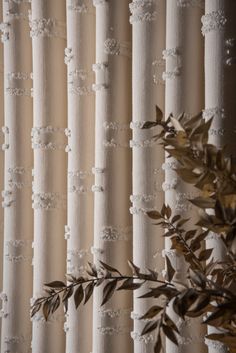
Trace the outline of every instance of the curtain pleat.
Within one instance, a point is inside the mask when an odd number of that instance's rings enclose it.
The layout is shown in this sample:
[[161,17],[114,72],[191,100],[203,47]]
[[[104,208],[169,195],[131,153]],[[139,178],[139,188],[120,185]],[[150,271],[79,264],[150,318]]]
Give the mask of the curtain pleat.
[[[4,189],[3,188],[4,182],[4,154],[1,152],[4,150],[2,150],[4,142],[4,134],[2,130],[2,126],[4,125],[4,96],[3,79],[4,77],[3,72],[4,68],[3,59],[3,46],[1,41],[0,46],[0,137],[1,135],[0,144],[0,190]],[[4,208],[0,207],[0,254],[3,254],[3,242],[4,236],[3,232],[4,228],[4,222],[3,209]],[[0,268],[0,292],[2,289],[2,285],[3,265],[3,259],[1,255]],[[2,4],[0,1],[0,21],[2,24],[3,13],[2,8]],[[0,333],[1,331],[1,324],[0,326]],[[1,310],[0,312],[0,318],[1,316]]]
[[[147,210],[155,209],[160,210],[164,201],[164,195],[162,189],[162,184],[164,181],[164,175],[162,167],[164,160],[164,151],[152,137],[155,133],[155,129],[143,130],[142,125],[147,121],[155,121],[155,105],[158,105],[164,112],[164,82],[162,78],[162,72],[164,68],[164,62],[162,56],[162,52],[165,47],[165,1],[155,1],[151,2],[139,1],[133,1],[130,5],[131,14],[130,19],[133,29],[133,43],[132,58],[133,66],[132,70],[133,98],[133,117],[131,125],[133,136],[129,146],[132,148],[133,166],[132,170],[133,180],[133,192],[130,199],[132,204],[130,211],[133,216],[133,262],[144,271],[148,268],[158,271],[160,273],[163,268],[162,252],[164,245],[161,228],[154,226],[146,214]],[[137,298],[148,290],[148,286],[134,292],[134,305],[132,313],[132,318],[134,322],[134,328],[131,335],[134,340],[134,348],[135,352],[145,353],[153,351],[155,336],[151,333],[141,337],[142,330],[147,321],[138,319],[144,315],[154,300],[141,300]]]
[[[156,104],[167,118],[172,112],[176,116],[184,112],[189,116],[203,111],[206,120],[215,115],[210,132],[210,141],[219,147],[228,144],[228,152],[235,153],[235,124],[233,118],[236,111],[235,91],[236,87],[236,29],[235,22],[236,0],[1,0],[0,5],[1,19],[0,76],[0,123],[1,127],[0,178],[3,199],[0,214],[0,287],[1,353],[152,353],[156,337],[154,333],[141,336],[141,332],[147,321],[139,319],[155,301],[139,299],[145,288],[133,292],[120,291],[101,307],[103,286],[95,288],[93,299],[76,310],[74,300],[70,299],[66,315],[60,308],[46,322],[41,312],[30,319],[30,303],[44,294],[44,284],[56,280],[68,281],[69,277],[85,275],[88,261],[99,265],[101,260],[125,273],[130,273],[127,260],[131,260],[144,271],[149,268],[158,272],[160,277],[165,278],[164,256],[168,256],[177,273],[175,278],[184,279],[186,275],[184,260],[171,249],[171,244],[162,237],[164,231],[156,225],[146,216],[146,212],[153,209],[160,210],[164,201],[171,206],[173,212],[194,220],[196,215],[187,199],[196,195],[196,190],[183,183],[175,174],[176,161],[165,156],[163,150],[153,138],[157,128],[142,129],[144,122],[156,120]],[[225,352],[223,345],[204,340],[205,331],[197,320],[184,322],[169,310],[181,333],[178,348],[169,341],[163,342],[168,353],[206,352],[217,353]],[[225,255],[221,244],[211,233],[206,242],[206,247],[214,247],[214,255],[221,260]]]
[[[202,31],[205,41],[205,108],[204,113],[206,120],[214,116],[210,131],[210,142],[218,147],[223,147],[227,142],[227,151],[231,153],[235,159],[235,141],[234,118],[236,110],[236,103],[234,97],[234,91],[236,86],[235,79],[236,70],[235,63],[235,55],[234,53],[236,41],[236,32],[235,19],[236,3],[233,1],[228,1],[206,0],[205,13],[202,19]],[[224,244],[214,233],[210,233],[206,242],[208,248],[214,248],[213,252],[214,258],[222,262],[226,256]],[[209,353],[222,353],[228,351],[222,343],[206,340]],[[209,326],[207,331],[211,334],[217,330]]]
[[[92,70],[92,66],[95,61],[95,10],[91,2],[87,1],[84,6],[72,0],[67,0],[67,46],[65,50],[65,62],[67,66],[68,115],[68,128],[67,132],[68,140],[68,163],[67,178],[68,201],[67,224],[65,227],[65,237],[67,240],[67,273],[75,277],[86,276],[87,261],[92,262],[92,258],[91,249],[93,241],[93,196],[92,189],[94,177],[94,118],[95,100],[94,92],[92,88],[94,83],[94,74]],[[92,320],[92,300],[85,306],[79,307],[77,311],[73,300],[69,302],[69,307],[65,325],[66,339],[66,351],[71,353],[86,352],[92,352],[92,334],[91,330]]]
[[[34,215],[34,247],[33,270],[33,299],[43,295],[43,285],[57,278],[64,279],[66,268],[66,243],[64,237],[64,227],[66,223],[66,164],[67,138],[65,129],[67,125],[67,101],[66,78],[66,66],[64,62],[64,51],[66,44],[66,10],[65,1],[33,0],[30,20],[33,60],[33,113],[32,146],[34,153],[33,201]],[[53,352],[61,353],[65,351],[65,338],[63,332],[64,314],[60,309],[46,323],[40,312],[33,319],[32,353]]]
[[[198,114],[204,107],[203,63],[203,39],[201,35],[201,17],[203,14],[203,6],[204,2],[194,2],[187,5],[186,2],[171,0],[167,0],[166,50],[162,53],[166,63],[166,69],[164,76],[166,84],[165,99],[165,111],[167,119],[171,112],[175,117],[183,113],[189,116]],[[176,163],[173,158],[168,158],[168,168],[166,168],[164,189],[166,202],[176,214],[181,214],[183,218],[189,218],[191,213],[191,228],[197,218],[188,199],[193,198],[197,191],[192,187],[188,186],[182,182],[175,172]],[[169,309],[169,313],[176,323],[181,333],[181,337],[179,340],[179,347],[176,347],[170,340],[166,339],[166,348],[168,352],[188,352],[191,348],[191,352],[205,352],[204,339],[205,331],[201,324],[201,320],[194,320],[188,319],[184,322],[173,312]],[[176,271],[176,280],[185,281],[187,274],[184,258],[171,249],[171,242],[168,238],[165,242],[165,253],[168,257]]]
[[4,170],[4,190],[2,191],[4,215],[4,237],[3,264],[3,291],[1,295],[2,303],[2,327],[1,352],[13,351],[30,352],[31,323],[29,319],[30,299],[32,292],[32,263],[33,216],[31,205],[31,179],[33,160],[31,145],[32,111],[32,69],[31,40],[29,34],[29,26],[28,17],[29,3],[4,2],[3,7],[2,40],[4,44],[4,125],[3,129],[4,137],[3,149],[5,153]]
[[[94,195],[94,245],[93,250],[95,263],[99,264],[99,260],[109,264],[114,267],[119,268],[121,272],[127,272],[127,261],[132,258],[132,221],[129,212],[129,197],[131,193],[131,151],[129,150],[131,111],[131,27],[129,23],[129,1],[125,0],[116,1],[116,0],[107,1],[93,0],[96,7],[96,62],[93,68],[96,75],[96,82],[93,87],[96,94],[95,151],[95,183],[93,187]],[[131,339],[130,334],[131,326],[130,314],[132,305],[130,293],[124,291],[117,294],[107,303],[101,307],[102,297],[102,288],[95,289],[94,299],[93,322],[93,353],[131,351]]]

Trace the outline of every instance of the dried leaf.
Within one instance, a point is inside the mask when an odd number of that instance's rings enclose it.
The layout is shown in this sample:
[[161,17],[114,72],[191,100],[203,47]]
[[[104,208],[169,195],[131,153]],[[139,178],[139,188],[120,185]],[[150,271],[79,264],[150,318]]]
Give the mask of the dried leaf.
[[166,267],[167,281],[170,282],[171,282],[175,273],[175,269],[173,267],[169,258],[167,257],[169,256],[165,256],[166,263]]
[[96,282],[96,286],[98,287],[99,286],[104,282],[105,278],[103,277],[99,278],[98,278]]
[[161,219],[162,217],[162,216],[158,211],[152,210],[154,211],[148,211],[147,214],[150,218],[154,219],[158,220],[156,219]]
[[210,185],[214,183],[215,179],[215,175],[212,173],[208,171],[207,171],[201,175],[198,181],[195,185],[198,189],[202,190],[204,189],[206,185]]
[[178,342],[176,336],[175,337],[175,332],[169,327],[163,324],[162,327],[163,332],[167,338],[171,340],[174,344],[178,346]]
[[133,290],[137,289],[141,287],[143,283],[139,283],[135,282],[134,281],[132,278],[128,278],[130,279],[125,280],[122,284],[117,290]]
[[35,304],[37,305],[34,304],[33,308],[32,306],[31,314],[31,318],[40,310],[41,306],[41,304]]
[[167,219],[170,219],[172,212],[172,211],[169,205],[167,205],[166,208],[166,215]]
[[140,272],[140,268],[133,263],[132,261],[128,261],[128,263],[133,272],[134,275],[138,276]]
[[184,128],[183,128],[178,120],[173,117],[170,118],[172,124],[174,127],[176,131],[180,131],[185,132]]
[[180,254],[184,254],[186,252],[186,248],[184,244],[177,238],[179,237],[172,237],[171,240],[172,244],[171,249],[173,249],[180,253]]
[[66,278],[68,282],[72,283],[77,281],[76,277],[70,274],[66,274]]
[[[217,334],[217,333],[215,334],[210,334],[206,336],[207,339],[216,340],[214,341],[219,341],[225,344],[231,349],[236,349],[236,334],[222,333]],[[231,350],[230,351],[231,353]]]
[[148,272],[149,270],[151,277],[150,275],[150,279],[152,279],[157,280],[158,278],[158,273],[157,272],[153,270],[148,268]]
[[229,310],[225,310],[225,308],[221,307],[207,317],[203,322],[206,324],[208,324],[216,327],[220,327],[227,318],[228,320],[228,316],[232,316],[232,312]]
[[181,148],[188,146],[189,146],[189,141],[187,137],[187,135],[185,131],[178,131],[176,134],[176,141]]
[[198,271],[193,272],[191,268],[189,270],[190,277],[194,284],[195,284],[200,287],[205,288],[206,284],[206,278]]
[[162,348],[161,336],[159,335],[158,334],[157,340],[154,347],[154,353],[160,353]]
[[96,264],[93,264],[89,262],[88,263],[88,264],[90,268],[90,270],[87,270],[87,272],[90,276],[95,277],[97,277],[97,269],[95,265]]
[[166,206],[164,203],[162,206],[161,212],[161,216],[164,218],[166,215]]
[[163,310],[163,307],[157,306],[153,306],[139,319],[150,319],[154,317]]
[[197,239],[196,238],[192,240],[190,244],[190,247],[193,252],[194,252],[200,249],[201,247],[201,242]]
[[171,328],[176,332],[179,333],[179,331],[176,325],[173,320],[169,317],[167,313],[166,312],[164,316],[166,324],[166,325]]
[[42,312],[43,310],[43,315],[46,321],[47,321],[50,313],[51,306],[49,300],[48,300],[44,302]]
[[157,328],[158,326],[159,321],[150,321],[152,322],[148,322],[145,326],[141,333],[141,335],[144,335],[150,332],[151,332]]
[[71,286],[67,288],[68,289],[64,291],[62,300],[63,302],[69,299],[72,295],[74,290],[73,286]]
[[180,215],[175,215],[171,220],[172,225],[173,224],[178,221],[181,217]]
[[100,305],[104,305],[112,296],[115,290],[117,284],[117,280],[111,280],[113,281],[109,281],[105,286],[103,290],[103,297],[102,304]]
[[199,257],[199,261],[205,261],[209,259],[212,253],[213,249],[205,249],[204,251],[203,249],[200,253],[198,259]]
[[94,287],[94,283],[92,282],[91,282],[85,287],[84,292],[84,304],[87,303],[87,302],[90,298],[93,292]]
[[36,299],[35,298],[33,305],[34,306],[40,304],[44,298],[45,297],[40,297]]
[[55,296],[52,302],[51,311],[52,314],[59,308],[60,304],[60,298],[58,294],[57,296]]
[[79,285],[75,292],[74,297],[74,301],[76,309],[77,309],[79,305],[80,305],[83,300],[84,296],[84,293],[82,285]]
[[182,219],[177,223],[177,227],[179,228],[189,221],[191,219],[189,218],[187,219]]
[[175,235],[175,231],[174,230],[170,230],[166,232],[162,235],[165,237],[169,237],[173,235],[174,233]]
[[196,206],[203,209],[214,208],[215,206],[216,201],[214,199],[201,197],[197,197],[193,199],[189,199],[190,202]]
[[68,299],[66,299],[65,301],[64,299],[63,305],[64,309],[64,313],[66,314],[68,310]]
[[141,129],[149,129],[158,125],[157,122],[153,121],[146,121],[146,123],[145,121],[141,127]]
[[58,288],[60,288],[66,287],[66,284],[64,282],[60,281],[54,281],[52,282],[43,284],[47,287]]
[[187,241],[191,239],[196,235],[197,231],[196,228],[195,230],[191,230],[186,232],[185,235],[185,240]]
[[99,261],[105,269],[111,272],[115,272],[121,275],[121,273],[116,269],[105,263],[101,261]]
[[159,123],[162,121],[163,117],[163,113],[160,108],[156,105],[155,107],[156,109],[156,122]]
[[205,308],[209,304],[210,300],[211,299],[209,295],[202,293],[197,299],[188,309],[189,312],[199,312],[199,314],[201,314],[201,310]]

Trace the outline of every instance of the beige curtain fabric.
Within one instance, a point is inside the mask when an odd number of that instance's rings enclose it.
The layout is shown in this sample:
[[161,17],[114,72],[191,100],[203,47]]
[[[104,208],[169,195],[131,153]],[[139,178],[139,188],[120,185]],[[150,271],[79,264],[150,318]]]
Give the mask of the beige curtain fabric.
[[[164,194],[162,190],[162,185],[164,181],[163,165],[164,161],[164,153],[162,148],[152,139],[155,129],[143,130],[141,128],[146,121],[155,120],[155,107],[156,103],[164,112],[164,81],[162,77],[162,73],[164,69],[164,62],[162,56],[162,52],[165,47],[165,9],[166,5],[165,1],[156,1],[152,2],[138,1],[133,1],[130,5],[130,9],[131,13],[130,20],[133,30],[133,50],[132,54],[133,72],[132,90],[133,104],[133,117],[131,127],[133,134],[130,146],[132,148],[133,166],[132,173],[133,187],[131,198],[130,196],[131,206],[130,211],[133,216],[133,260],[144,272],[148,267],[159,271],[163,268],[162,250],[164,247],[164,242],[161,230],[152,224],[145,214],[148,210],[155,209],[160,210],[164,201]],[[151,299],[140,301],[139,296],[144,293],[145,289],[143,288],[135,292],[133,310],[131,316],[134,323],[131,335],[134,341],[134,351],[138,353],[147,353],[153,351],[154,347],[155,337],[152,333],[144,336],[139,335],[147,321],[138,319],[144,315],[152,303]]]
[[[174,0],[168,0],[167,5],[166,47],[163,53],[166,63],[166,70],[164,74],[165,80],[165,114],[167,118],[172,113],[177,116],[184,112],[190,116],[198,114],[204,107],[203,56],[203,38],[201,34],[201,17],[204,13],[204,6],[203,2],[178,2]],[[172,159],[168,159],[165,177],[165,201],[174,210],[176,214],[180,214],[185,218],[191,218],[194,225],[194,215],[191,203],[186,200],[195,196],[197,191],[182,182],[173,169],[176,167],[176,162]],[[196,353],[201,352],[205,352],[204,339],[204,327],[200,326],[200,321],[188,319],[185,322],[179,318],[174,313],[170,312],[181,333],[181,337],[179,349],[168,339],[166,345],[167,352],[186,352],[190,350]],[[171,243],[167,237],[165,244],[165,253],[169,258],[177,273],[176,278],[184,282],[187,275],[183,256],[177,255],[175,251],[170,249]]]
[[[92,262],[91,248],[93,243],[93,197],[92,188],[94,176],[94,137],[95,121],[94,117],[95,99],[93,90],[94,76],[92,68],[95,61],[95,9],[91,3],[87,2],[87,6],[83,7],[71,0],[68,0],[66,4],[67,22],[67,46],[65,49],[65,62],[67,65],[67,70],[68,114],[68,128],[66,131],[68,138],[67,198],[67,224],[65,227],[65,238],[67,241],[67,273],[78,277],[85,274],[86,264],[88,261]],[[87,303],[88,305],[82,306],[76,311],[73,301],[70,301],[66,321],[64,325],[64,329],[66,333],[66,351],[71,353],[84,352],[91,352],[92,348],[92,302]],[[79,324],[83,321],[83,325]]]
[[[93,88],[96,94],[95,133],[95,183],[93,187],[94,195],[94,245],[93,249],[95,262],[99,260],[110,264],[114,267],[120,267],[123,272],[127,271],[127,258],[132,256],[132,221],[129,211],[129,197],[131,193],[131,152],[129,148],[129,141],[131,137],[129,125],[131,120],[131,28],[129,22],[129,4],[128,0],[112,1],[98,1],[93,2],[96,7],[96,62],[93,67],[96,75],[96,80]],[[98,307],[101,302],[101,288],[95,291],[93,306],[93,353],[102,353],[107,350],[116,353],[132,349],[130,336],[131,326],[130,314],[132,305],[131,293],[116,294],[112,299],[101,308]]]
[[[64,239],[64,229],[66,222],[66,196],[67,166],[66,162],[67,140],[67,109],[66,66],[64,62],[64,52],[66,44],[66,5],[64,1],[40,1],[36,0],[31,2],[31,10],[29,22],[30,30],[30,35],[32,39],[33,79],[33,127],[31,133],[34,158],[32,204],[34,211],[34,232],[33,283],[33,300],[42,294],[43,283],[52,281],[56,277],[64,278],[66,267],[66,243]],[[62,309],[46,324],[41,314],[36,315],[33,320],[32,343],[32,351],[36,353],[45,352],[61,351],[66,339],[62,333],[64,318]]]
[[4,238],[3,261],[3,291],[1,295],[2,305],[1,352],[14,351],[24,352],[30,350],[31,334],[31,324],[29,320],[30,298],[32,291],[33,280],[32,271],[33,214],[31,205],[32,191],[32,179],[33,155],[31,147],[31,137],[33,105],[32,100],[32,49],[29,26],[28,13],[31,4],[23,2],[2,1],[3,23],[1,24],[4,59],[3,73],[4,79],[4,125],[2,129],[4,136],[4,142],[2,146],[4,152],[4,185],[2,185],[2,204],[4,211]]
[[[223,146],[227,143],[228,152],[232,153],[235,157],[235,141],[234,118],[236,110],[236,102],[233,98],[233,90],[235,90],[236,84],[235,76],[236,72],[235,61],[236,57],[234,52],[236,43],[235,38],[236,25],[234,19],[236,11],[236,3],[232,1],[228,1],[206,0],[205,15],[202,19],[202,32],[205,38],[205,107],[204,114],[207,120],[214,112],[214,118],[210,132],[210,139],[212,143],[219,147]],[[207,246],[214,249],[214,257],[220,261],[224,259],[225,255],[225,249],[220,240],[215,237],[213,232],[208,237]],[[219,342],[215,342],[207,340],[208,349],[210,353],[226,352],[224,345]],[[213,328],[209,327],[207,332],[211,333],[215,331]]]
[[[0,181],[3,199],[0,214],[0,283],[1,353],[152,353],[155,334],[140,335],[146,321],[139,320],[153,301],[138,299],[144,289],[136,291],[134,295],[125,291],[117,293],[101,308],[101,288],[96,289],[92,300],[76,311],[73,302],[69,303],[68,314],[59,309],[46,323],[40,312],[30,321],[30,303],[43,294],[43,284],[55,280],[65,280],[65,273],[78,276],[85,273],[88,261],[103,261],[123,272],[128,270],[127,261],[131,259],[144,270],[151,267],[165,277],[163,257],[167,254],[181,279],[186,275],[182,260],[162,238],[163,230],[152,224],[145,214],[150,209],[160,209],[165,199],[175,212],[195,217],[187,200],[195,191],[185,186],[174,173],[175,161],[165,158],[163,151],[152,138],[156,128],[141,130],[143,122],[155,120],[155,105],[159,106],[165,115],[185,113],[191,115],[203,111],[207,120],[214,113],[216,117],[211,130],[211,141],[219,146],[227,142],[232,153],[235,147],[233,116],[236,112],[236,49],[235,0],[1,0],[0,93],[0,120],[1,124]],[[204,332],[199,322],[188,321],[184,323],[170,312],[182,332],[178,348],[166,340],[166,353],[206,352],[215,353],[224,352],[224,347],[211,341],[204,342]],[[214,246],[218,259],[224,256],[222,246],[211,233],[206,246]]]

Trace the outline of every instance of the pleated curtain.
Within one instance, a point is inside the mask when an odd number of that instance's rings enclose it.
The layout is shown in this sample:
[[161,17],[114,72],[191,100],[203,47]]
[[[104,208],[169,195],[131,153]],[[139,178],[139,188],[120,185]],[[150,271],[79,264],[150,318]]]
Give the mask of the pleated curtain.
[[[98,264],[102,261],[126,273],[130,259],[143,270],[151,268],[165,275],[164,257],[168,256],[180,280],[185,278],[186,270],[183,260],[162,237],[163,229],[154,225],[146,215],[147,210],[160,209],[164,202],[168,203],[174,212],[193,219],[197,216],[187,200],[197,192],[183,184],[175,172],[176,161],[166,157],[162,148],[153,138],[155,127],[144,131],[141,126],[147,121],[155,121],[156,104],[167,118],[171,112],[176,116],[185,112],[189,117],[202,111],[206,119],[215,116],[210,132],[210,141],[219,147],[226,143],[233,154],[235,149],[236,79],[236,0],[99,0],[0,0],[1,21],[0,70],[0,122],[1,126],[0,179],[2,194],[2,207],[0,211],[0,281],[1,353],[152,353],[156,337],[154,333],[140,335],[146,321],[139,319],[153,303],[153,299],[139,300],[146,288],[139,289],[134,293],[123,291],[117,293],[101,308],[102,292],[100,287],[96,289],[91,300],[77,311],[71,299],[66,315],[61,307],[47,322],[39,312],[30,320],[30,305],[44,293],[44,283],[56,280],[65,280],[65,273],[76,276],[85,275],[88,261]],[[179,348],[166,339],[166,353],[222,353],[226,351],[223,345],[203,338],[207,332],[198,320],[182,320],[175,316],[176,323],[180,330]],[[215,258],[221,260],[225,255],[221,242],[211,233],[206,245],[214,248]]]

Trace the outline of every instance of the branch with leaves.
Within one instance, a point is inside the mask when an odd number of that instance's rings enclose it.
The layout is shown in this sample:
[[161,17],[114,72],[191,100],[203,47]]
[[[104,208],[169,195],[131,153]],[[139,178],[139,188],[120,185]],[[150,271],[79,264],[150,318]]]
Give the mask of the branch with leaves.
[[133,276],[123,275],[116,269],[105,263],[100,260],[100,266],[98,269],[94,264],[88,263],[89,267],[86,277],[79,277],[77,278],[71,275],[67,275],[67,284],[61,281],[55,281],[45,284],[45,291],[48,295],[36,299],[32,307],[31,315],[32,317],[41,309],[46,320],[57,310],[61,303],[63,303],[65,313],[68,309],[68,301],[71,296],[74,295],[74,301],[76,309],[78,308],[81,303],[86,304],[93,293],[94,288],[104,284],[103,291],[103,299],[100,305],[104,305],[112,296],[115,290],[134,290],[140,288],[146,281],[153,282],[173,287],[172,283],[164,281],[158,279],[158,273],[152,270],[149,270],[149,274],[141,273],[139,268],[130,261],[129,264],[132,269],[134,274]]
[[[143,273],[139,267],[129,261],[133,274],[129,275],[123,274],[118,270],[103,262],[98,267],[90,263],[86,276],[77,278],[71,275],[67,275],[67,283],[56,281],[45,284],[45,296],[36,299],[32,307],[31,316],[41,310],[46,320],[63,304],[65,313],[68,309],[68,300],[73,297],[75,308],[87,303],[96,288],[100,286],[103,292],[101,306],[106,303],[116,291],[125,290],[133,291],[144,286],[149,288],[147,292],[140,296],[140,300],[147,298],[165,298],[164,306],[154,305],[139,319],[149,319],[142,331],[143,335],[155,330],[157,332],[154,352],[159,353],[162,348],[162,335],[168,337],[174,344],[178,345],[178,336],[181,334],[173,321],[167,313],[167,308],[171,306],[176,314],[184,321],[187,317],[193,318],[208,314],[202,322],[220,329],[219,333],[211,334],[205,337],[225,343],[231,353],[236,353],[236,297],[235,293],[236,273],[236,167],[231,156],[226,154],[226,149],[218,149],[213,145],[208,143],[208,136],[212,119],[206,122],[201,114],[190,118],[184,114],[175,119],[172,115],[164,122],[162,113],[157,106],[156,111],[156,121],[145,122],[142,129],[150,129],[154,131],[153,140],[159,140],[166,152],[178,162],[175,169],[181,179],[197,188],[200,194],[189,201],[199,210],[199,221],[186,230],[184,225],[192,219],[185,219],[176,214],[172,215],[172,209],[165,204],[159,212],[155,210],[148,212],[147,216],[163,228],[163,235],[171,240],[171,248],[184,258],[187,270],[187,279],[182,283],[175,279],[176,272],[171,263],[170,259],[166,255],[166,274],[164,280],[159,278],[159,274],[149,268]],[[225,248],[225,254],[224,261],[215,261],[212,249],[204,249],[205,241],[210,232],[214,232]]]

